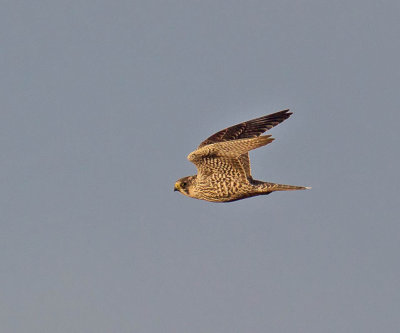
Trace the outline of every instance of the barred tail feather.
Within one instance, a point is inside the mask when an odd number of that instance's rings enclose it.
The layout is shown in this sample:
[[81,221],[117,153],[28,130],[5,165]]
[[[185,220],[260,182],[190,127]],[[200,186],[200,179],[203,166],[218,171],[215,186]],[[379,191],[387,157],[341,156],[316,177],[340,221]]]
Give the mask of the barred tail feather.
[[311,189],[311,187],[297,186],[281,184],[272,183],[266,182],[262,182],[259,186],[258,184],[259,190],[263,193],[268,193],[276,191],[285,191],[302,190]]

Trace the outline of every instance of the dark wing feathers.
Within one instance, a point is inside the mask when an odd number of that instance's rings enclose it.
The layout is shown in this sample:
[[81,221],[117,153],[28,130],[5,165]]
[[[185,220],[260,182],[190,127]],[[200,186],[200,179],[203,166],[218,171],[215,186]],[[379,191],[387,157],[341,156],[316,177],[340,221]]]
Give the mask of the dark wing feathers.
[[[198,148],[214,143],[239,139],[258,137],[257,136],[272,128],[288,118],[289,118],[292,113],[288,109],[268,115],[244,122],[224,129],[212,135],[201,143]],[[251,178],[251,173],[249,157],[248,153],[240,155],[239,159],[248,177]]]
[[200,148],[206,145],[218,142],[240,139],[256,137],[277,125],[286,119],[289,118],[292,113],[288,110],[284,110],[272,114],[261,117],[251,120],[229,127],[218,132],[214,134],[205,140],[200,144],[198,148]]

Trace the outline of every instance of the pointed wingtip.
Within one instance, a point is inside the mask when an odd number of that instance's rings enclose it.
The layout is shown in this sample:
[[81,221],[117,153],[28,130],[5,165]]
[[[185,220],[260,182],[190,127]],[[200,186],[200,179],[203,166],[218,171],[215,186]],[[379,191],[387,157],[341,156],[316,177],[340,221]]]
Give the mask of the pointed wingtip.
[[305,187],[305,189],[312,189],[312,187]]
[[285,113],[289,116],[293,114],[292,110],[291,112],[290,109],[286,109],[279,112]]

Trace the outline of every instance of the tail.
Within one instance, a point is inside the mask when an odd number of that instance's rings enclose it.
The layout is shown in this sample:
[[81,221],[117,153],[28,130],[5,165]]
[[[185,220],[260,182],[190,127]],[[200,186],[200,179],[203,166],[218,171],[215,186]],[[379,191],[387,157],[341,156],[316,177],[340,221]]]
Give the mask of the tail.
[[311,189],[311,187],[296,186],[290,185],[272,183],[259,181],[254,181],[258,191],[263,194],[268,194],[275,191],[285,191],[302,190]]

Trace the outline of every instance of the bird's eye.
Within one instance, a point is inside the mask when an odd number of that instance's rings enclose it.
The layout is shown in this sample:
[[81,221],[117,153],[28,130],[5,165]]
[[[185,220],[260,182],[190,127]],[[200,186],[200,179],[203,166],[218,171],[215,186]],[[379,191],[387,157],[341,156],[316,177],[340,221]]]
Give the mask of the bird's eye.
[[186,182],[182,182],[181,185],[181,187],[184,187],[182,188],[186,187],[187,183]]

